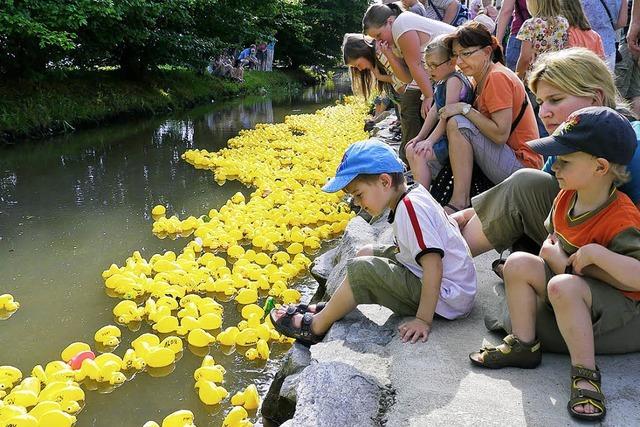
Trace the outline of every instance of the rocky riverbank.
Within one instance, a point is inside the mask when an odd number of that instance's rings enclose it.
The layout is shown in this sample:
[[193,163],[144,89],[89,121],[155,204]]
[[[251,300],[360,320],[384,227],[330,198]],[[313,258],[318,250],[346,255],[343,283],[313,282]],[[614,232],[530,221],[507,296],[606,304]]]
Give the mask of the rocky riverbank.
[[[262,409],[263,416],[274,423],[286,426],[380,426],[525,425],[538,426],[579,425],[568,416],[566,405],[569,395],[569,359],[567,355],[545,354],[542,365],[534,370],[505,369],[494,371],[471,367],[466,355],[487,342],[498,343],[501,337],[485,330],[483,316],[497,308],[497,294],[504,292],[503,283],[491,272],[490,263],[498,254],[491,252],[475,259],[478,276],[478,293],[475,307],[469,317],[454,321],[436,319],[428,343],[406,344],[399,339],[396,328],[403,319],[377,305],[363,305],[332,327],[323,342],[308,348],[297,343],[290,350],[265,399]],[[316,259],[312,271],[319,284],[314,300],[327,300],[344,278],[347,261],[354,256],[358,248],[367,244],[386,244],[393,241],[392,229],[383,215],[370,223],[358,216],[351,220],[338,246]],[[602,425],[623,426],[640,424],[639,387],[640,357],[636,354],[598,357],[609,412]],[[379,125],[379,136],[387,138],[391,135],[386,127],[393,118],[389,118]]]

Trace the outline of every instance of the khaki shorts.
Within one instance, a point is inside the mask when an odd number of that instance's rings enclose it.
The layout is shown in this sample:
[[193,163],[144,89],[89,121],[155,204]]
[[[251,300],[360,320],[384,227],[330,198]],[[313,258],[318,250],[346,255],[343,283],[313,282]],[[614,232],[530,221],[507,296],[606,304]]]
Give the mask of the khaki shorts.
[[420,300],[422,285],[422,281],[407,268],[397,260],[395,256],[398,251],[397,246],[380,246],[373,247],[373,256],[362,256],[351,259],[347,265],[347,277],[356,302],[360,304],[377,304],[387,307],[395,313],[402,316],[415,316]]
[[619,48],[620,53],[622,56],[622,61],[616,64],[615,69],[615,83],[622,97],[632,101],[635,97],[640,97],[640,59],[633,59],[626,43],[622,43]]
[[546,172],[529,168],[524,168],[516,172],[501,183],[472,199],[472,205],[482,225],[484,233],[488,240],[498,252],[504,251],[525,235],[529,237],[540,246],[549,234],[543,225],[552,207],[553,201],[559,190],[557,180]]
[[[620,354],[640,351],[640,335],[638,331],[640,327],[640,301],[632,300],[610,285],[606,283],[590,277],[582,277],[589,287],[592,298],[591,316],[596,354]],[[555,315],[551,304],[546,297],[544,302],[540,299],[536,315],[536,330],[537,338],[541,341],[544,351],[562,353],[568,353],[568,349],[556,322]],[[499,301],[502,306],[497,319],[485,319],[485,323],[490,330],[503,330],[510,334],[511,324],[506,300]],[[555,275],[549,267],[545,264],[546,283]]]

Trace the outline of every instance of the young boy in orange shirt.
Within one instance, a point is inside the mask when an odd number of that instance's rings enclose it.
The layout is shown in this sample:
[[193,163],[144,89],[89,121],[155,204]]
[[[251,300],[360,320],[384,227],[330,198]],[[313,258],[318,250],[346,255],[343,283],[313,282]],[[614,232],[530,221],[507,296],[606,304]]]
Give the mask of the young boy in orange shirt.
[[551,136],[530,142],[530,146],[541,155],[558,155],[553,167],[561,189],[555,200],[546,225],[550,234],[539,255],[517,252],[508,257],[504,271],[505,286],[512,325],[512,335],[508,335],[501,346],[485,348],[469,355],[473,364],[489,368],[515,367],[534,368],[541,362],[540,342],[536,338],[536,311],[538,297],[550,304],[555,314],[557,325],[567,345],[571,360],[571,395],[567,408],[573,417],[592,420],[602,419],[606,412],[599,371],[595,363],[594,334],[612,331],[640,315],[640,212],[626,195],[615,188],[630,178],[625,166],[631,161],[637,145],[632,127],[626,119],[608,107],[590,107],[575,111]]

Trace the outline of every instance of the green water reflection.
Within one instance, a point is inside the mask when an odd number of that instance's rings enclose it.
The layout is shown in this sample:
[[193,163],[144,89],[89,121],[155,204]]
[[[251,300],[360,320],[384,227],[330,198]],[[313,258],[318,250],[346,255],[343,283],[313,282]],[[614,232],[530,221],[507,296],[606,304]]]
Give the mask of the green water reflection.
[[[106,296],[100,273],[112,263],[120,264],[136,249],[146,257],[167,250],[181,250],[188,240],[159,240],[151,234],[150,208],[159,203],[166,205],[170,214],[198,216],[220,206],[237,190],[248,194],[251,190],[234,181],[218,187],[210,172],[197,170],[179,158],[189,148],[219,149],[242,128],[251,128],[257,123],[282,121],[285,115],[313,111],[331,103],[347,88],[337,84],[333,89],[321,88],[306,91],[300,99],[279,101],[261,98],[206,106],[164,117],[130,121],[38,143],[24,143],[12,148],[0,150],[0,293],[11,292],[22,305],[10,320],[0,321],[0,365],[14,365],[28,375],[33,366],[57,359],[65,346],[74,341],[93,343],[93,334],[99,328],[114,321],[111,311],[117,300]],[[79,416],[78,426],[139,426],[151,419],[158,421],[175,409],[193,410],[198,425],[219,425],[229,406],[228,400],[221,407],[205,408],[193,390],[193,373],[202,359],[186,350],[170,375],[157,379],[144,372],[109,394],[88,392],[86,406]],[[278,362],[247,362],[241,354],[224,355],[214,346],[211,353],[228,371],[225,385],[232,394],[254,381],[263,395]],[[115,353],[121,356],[133,338],[151,329],[145,323],[139,332],[124,331],[123,341]],[[225,304],[225,327],[238,321],[234,304]],[[271,353],[276,355],[287,348],[275,345]]]

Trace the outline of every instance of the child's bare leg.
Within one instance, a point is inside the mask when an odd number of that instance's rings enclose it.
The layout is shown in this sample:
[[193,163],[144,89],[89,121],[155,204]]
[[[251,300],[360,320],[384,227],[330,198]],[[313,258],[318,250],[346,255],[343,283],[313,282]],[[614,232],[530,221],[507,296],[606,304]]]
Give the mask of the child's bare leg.
[[473,149],[470,143],[460,131],[456,120],[450,118],[447,123],[447,137],[449,144],[449,153],[450,161],[454,178],[454,189],[449,203],[460,209],[467,207],[470,202],[470,192],[474,157],[473,156]]
[[506,294],[512,326],[512,333],[524,342],[531,342],[535,340],[535,327],[538,296],[543,297],[546,293],[546,281],[544,261],[540,257],[524,252],[516,252],[508,257],[504,267],[504,277]]
[[[590,311],[591,311],[592,297],[588,284],[578,276],[572,275],[558,275],[551,279],[547,287],[548,296],[553,307],[558,326],[569,350],[572,366],[581,365],[588,369],[595,370],[595,358],[593,329]],[[578,405],[574,407],[574,411],[591,414],[600,411],[590,404]],[[586,379],[578,382],[580,388],[596,390]]]
[[483,231],[482,224],[479,218],[471,207],[470,208],[453,214],[452,217],[457,221],[463,236],[471,252],[474,257],[493,249],[493,245],[489,241]]
[[418,155],[415,151],[415,144],[411,144],[406,147],[406,154],[409,165],[412,172],[414,180],[419,183],[423,186],[428,190],[430,186],[431,180],[431,171],[427,163],[425,156]]
[[[537,297],[545,295],[545,276],[544,261],[537,256],[523,252],[516,252],[508,257],[504,271],[506,295],[512,324],[512,333],[523,343],[532,343],[535,339],[535,329],[537,302]],[[483,363],[483,357],[480,352],[469,356],[478,362]],[[504,343],[497,347],[501,348],[508,345]]]

